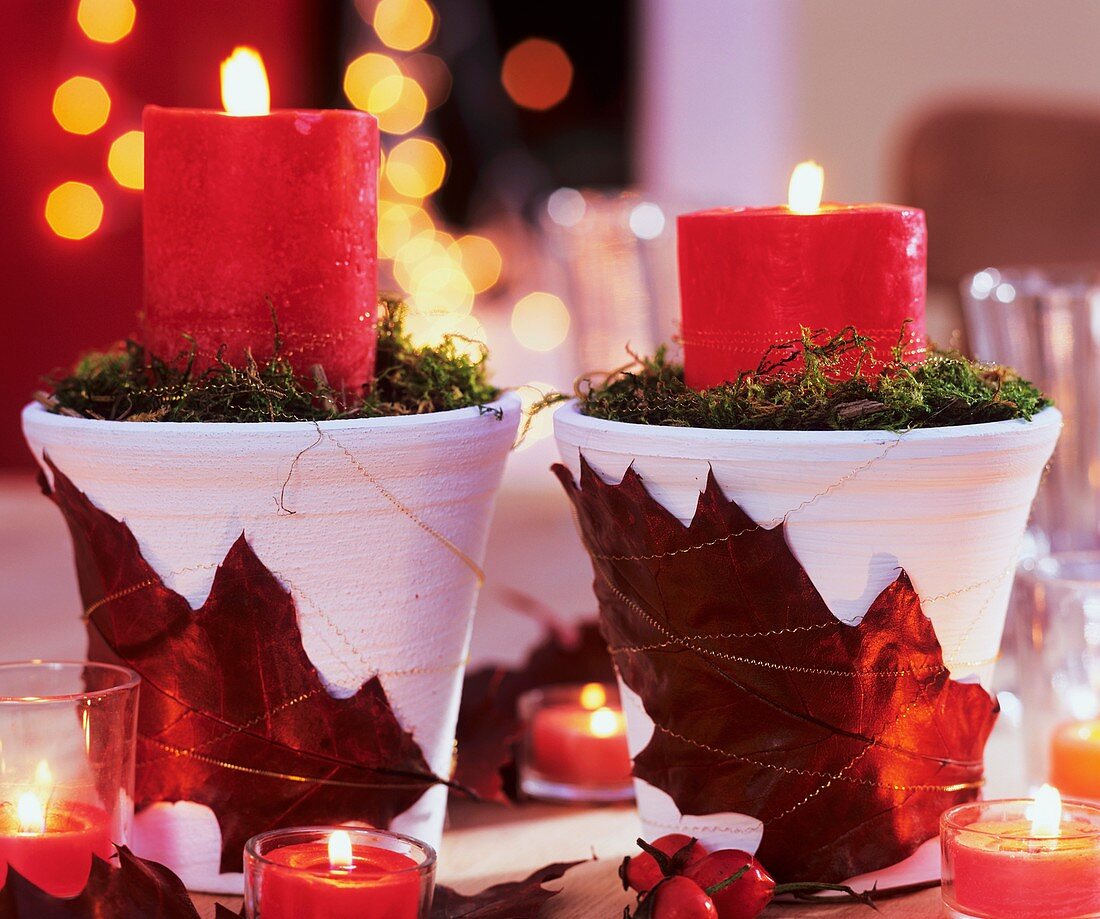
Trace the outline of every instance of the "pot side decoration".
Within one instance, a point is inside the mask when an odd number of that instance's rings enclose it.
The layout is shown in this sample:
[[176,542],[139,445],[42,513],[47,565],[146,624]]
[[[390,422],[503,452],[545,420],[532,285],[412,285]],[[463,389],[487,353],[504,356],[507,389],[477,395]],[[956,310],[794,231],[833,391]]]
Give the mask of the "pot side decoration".
[[439,844],[453,764],[455,728],[472,621],[493,502],[519,422],[519,400],[511,395],[457,409],[382,417],[355,417],[355,393],[370,393],[376,355],[374,245],[378,134],[372,116],[347,112],[268,112],[261,106],[242,113],[147,110],[145,346],[166,359],[194,343],[194,369],[200,381],[232,364],[244,378],[276,359],[300,380],[313,380],[319,363],[329,392],[349,394],[348,409],[325,420],[225,421],[103,420],[31,405],[23,411],[23,432],[42,469],[43,487],[63,511],[72,533],[92,657],[127,662],[141,674],[135,839],[111,840],[170,867],[192,889],[239,894],[242,841],[253,834],[288,824],[365,820]]
[[[585,414],[583,400],[558,410],[554,427],[563,464],[554,468],[577,512],[582,539],[592,558],[602,624],[622,687],[640,816],[648,839],[678,831],[711,847],[756,850],[781,882],[807,880],[892,885],[938,878],[937,823],[944,808],[978,798],[983,782],[982,752],[998,711],[988,688],[1030,505],[1061,428],[1060,414],[1048,406],[1029,419],[906,430],[734,430],[628,423]],[[922,213],[910,208],[798,203],[793,185],[791,207],[718,210],[680,217],[680,257],[686,382],[697,389],[737,380],[743,372],[793,374],[801,365],[767,363],[768,348],[801,336],[803,326],[828,339],[849,328],[889,337],[864,359],[830,368],[839,381],[857,373],[890,373],[891,359],[915,366],[923,360],[925,230]]]

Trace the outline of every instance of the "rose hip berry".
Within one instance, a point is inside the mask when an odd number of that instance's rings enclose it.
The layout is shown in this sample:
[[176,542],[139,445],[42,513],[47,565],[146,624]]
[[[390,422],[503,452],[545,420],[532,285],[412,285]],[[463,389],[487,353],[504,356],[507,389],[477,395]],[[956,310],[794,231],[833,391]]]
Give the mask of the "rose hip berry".
[[644,902],[649,910],[648,915],[654,919],[719,919],[719,914],[713,901],[702,888],[692,881],[683,876],[674,876],[665,879],[655,886]]
[[[682,834],[668,834],[654,840],[648,847],[664,856],[665,866],[658,862],[658,858],[648,850],[625,860],[620,870],[625,885],[641,894],[648,892],[659,884],[666,876],[679,874],[706,857],[706,849],[693,838]],[[640,839],[639,844],[645,847]]]

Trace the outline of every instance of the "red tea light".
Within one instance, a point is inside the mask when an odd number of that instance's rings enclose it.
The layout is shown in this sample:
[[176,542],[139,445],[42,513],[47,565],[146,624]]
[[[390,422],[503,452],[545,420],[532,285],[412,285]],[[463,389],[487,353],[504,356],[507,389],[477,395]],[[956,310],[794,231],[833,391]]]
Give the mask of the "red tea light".
[[0,888],[4,885],[9,866],[30,882],[51,895],[64,898],[76,896],[84,889],[90,872],[93,854],[106,861],[113,856],[110,817],[104,809],[86,804],[51,803],[54,792],[51,774],[47,762],[42,760],[37,771],[34,790],[21,793],[14,808],[0,806]]
[[369,916],[379,919],[428,919],[435,878],[436,851],[414,838],[372,829],[306,827],[271,831],[249,839],[245,849],[245,900],[248,919],[362,919]]
[[593,803],[629,800],[634,796],[625,721],[616,688],[597,683],[550,687],[526,694],[520,701],[520,713],[528,725],[519,772],[522,790],[533,797]]
[[63,899],[77,896],[85,889],[95,856],[107,862],[115,855],[115,844],[127,844],[133,812],[138,676],[126,668],[91,662],[35,662],[0,664],[0,889],[6,884],[9,867],[46,893]]
[[967,803],[948,810],[941,819],[942,893],[947,915],[959,919],[1087,919],[1100,915],[1100,808],[1074,803],[1063,804],[1057,789],[1045,785],[1035,800],[1014,800]]
[[1068,797],[1100,801],[1100,720],[1070,722],[1060,726],[1052,736],[1050,754],[1050,781]]

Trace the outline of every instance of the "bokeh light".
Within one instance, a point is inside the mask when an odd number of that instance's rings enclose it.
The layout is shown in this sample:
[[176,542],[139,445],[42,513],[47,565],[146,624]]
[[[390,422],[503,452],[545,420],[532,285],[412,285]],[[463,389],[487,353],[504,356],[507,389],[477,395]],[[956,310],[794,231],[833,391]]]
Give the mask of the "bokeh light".
[[99,130],[107,121],[111,106],[110,96],[102,83],[94,78],[83,76],[74,76],[63,82],[55,91],[52,108],[54,116],[63,129],[74,134],[87,135]]
[[436,55],[420,52],[403,59],[402,64],[405,73],[417,80],[427,96],[429,110],[433,110],[443,104],[449,96],[452,85],[452,76],[446,63]]
[[564,227],[574,227],[584,218],[587,207],[583,194],[575,188],[562,187],[551,193],[547,200],[547,211],[552,221]]
[[631,209],[628,222],[631,230],[639,239],[650,240],[658,238],[663,232],[666,224],[666,219],[663,211],[659,205],[651,202],[641,202]]
[[130,33],[134,25],[137,10],[132,0],[80,0],[77,9],[77,22],[87,37],[96,42],[108,44],[117,42]]
[[426,313],[413,310],[405,317],[405,328],[415,346],[438,346],[449,337],[457,352],[475,361],[481,360],[484,356],[487,343],[485,331],[479,320],[472,316]]
[[423,198],[434,193],[442,185],[446,172],[446,161],[440,149],[435,143],[423,138],[411,138],[401,142],[391,149],[386,165],[386,177],[399,194],[412,198]]
[[396,78],[397,96],[390,104],[378,109],[369,109],[377,116],[380,130],[386,133],[401,135],[414,130],[422,124],[427,110],[427,98],[422,88],[414,79],[407,77],[388,77],[379,84],[371,95],[370,101],[373,106],[375,96],[382,92],[388,98],[392,91],[390,86]]
[[529,38],[515,45],[505,56],[502,67],[501,78],[504,88],[516,105],[533,110],[541,111],[549,109],[561,102],[569,94],[573,76],[573,65],[563,48],[555,42],[538,38]]
[[499,251],[492,241],[484,237],[470,234],[460,237],[452,245],[450,250],[452,255],[460,265],[475,292],[480,293],[490,289],[499,279],[502,267],[502,259]]
[[55,188],[50,192],[45,205],[45,217],[48,224],[55,234],[64,238],[77,240],[85,238],[95,232],[101,225],[104,209],[102,200],[94,188],[86,183],[72,181],[68,181]]
[[[535,443],[552,435],[553,431],[553,410],[545,409],[535,414],[533,410],[546,396],[555,391],[555,387],[548,383],[536,381],[532,381],[517,388],[516,392],[521,401],[523,419],[520,429],[522,438],[516,449],[521,450],[526,449]],[[582,706],[586,702],[582,693]]]
[[112,176],[120,186],[140,191],[144,186],[144,133],[138,130],[131,130],[121,135],[112,142],[108,155],[108,167]]
[[511,329],[518,342],[530,350],[542,352],[551,351],[565,341],[570,325],[569,312],[561,299],[553,294],[538,291],[526,295],[515,304],[511,318]]
[[[396,62],[388,56],[373,52],[368,52],[352,60],[345,70],[344,81],[344,91],[350,103],[360,110],[374,113],[393,104],[400,97],[402,73]],[[386,80],[391,80],[386,87],[376,90]]]
[[422,46],[430,40],[435,23],[435,14],[429,3],[424,0],[381,0],[375,9],[373,19],[373,26],[380,40],[389,47],[401,51],[412,51]]

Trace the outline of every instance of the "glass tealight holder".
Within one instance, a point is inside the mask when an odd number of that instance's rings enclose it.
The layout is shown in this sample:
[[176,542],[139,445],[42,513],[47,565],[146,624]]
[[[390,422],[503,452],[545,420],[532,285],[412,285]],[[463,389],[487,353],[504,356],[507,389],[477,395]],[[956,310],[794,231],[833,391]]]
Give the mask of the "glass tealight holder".
[[1037,786],[1046,782],[1058,787],[1065,796],[1100,803],[1100,551],[1054,553],[1023,566],[1013,594],[1012,633],[1015,640],[1029,785]]
[[617,687],[597,683],[552,686],[527,692],[519,699],[519,713],[525,726],[518,762],[520,789],[528,796],[545,800],[584,803],[609,803],[633,800],[634,793],[625,721]]
[[1100,809],[1082,803],[1063,802],[1057,832],[1036,832],[1033,827],[1036,801],[1026,799],[968,803],[948,810],[941,819],[942,897],[946,914],[954,919],[1094,919],[1100,918]]
[[429,919],[436,873],[436,852],[432,847],[411,837],[370,828],[344,827],[300,827],[274,830],[255,836],[246,843],[244,855],[246,915],[251,919],[359,919],[375,916],[391,919]]
[[128,844],[132,825],[139,676],[128,668],[99,663],[37,661],[0,664],[0,887],[10,867],[39,888],[56,897],[73,897],[84,891],[94,855],[106,861],[114,857],[114,846]]

